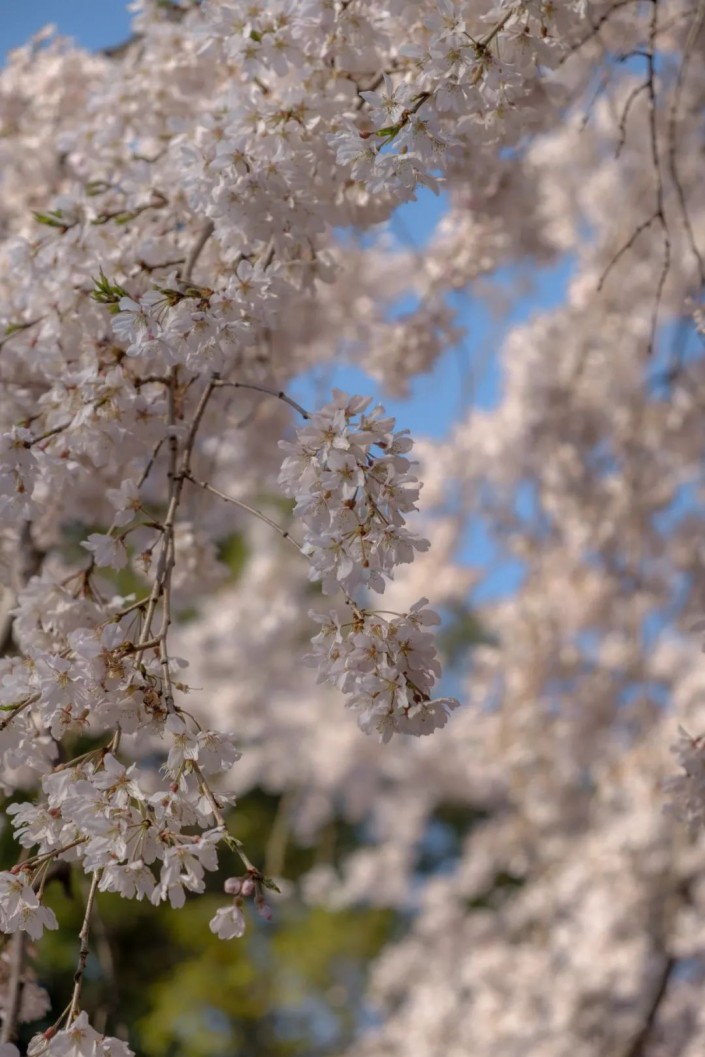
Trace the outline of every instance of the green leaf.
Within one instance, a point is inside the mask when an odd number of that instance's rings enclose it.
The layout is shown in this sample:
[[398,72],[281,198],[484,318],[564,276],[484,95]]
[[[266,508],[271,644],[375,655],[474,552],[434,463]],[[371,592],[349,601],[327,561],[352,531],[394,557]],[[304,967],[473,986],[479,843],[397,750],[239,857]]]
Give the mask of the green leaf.
[[63,220],[63,215],[61,210],[56,210],[45,213],[37,211],[33,211],[33,215],[36,221],[47,226],[67,231],[69,225]]
[[235,532],[220,541],[217,546],[217,558],[230,569],[232,583],[237,581],[241,575],[248,558],[248,549],[244,534],[240,532]]
[[497,639],[485,629],[471,609],[463,602],[451,607],[451,616],[438,635],[438,644],[447,664],[451,667],[456,666],[464,660],[475,646],[482,645],[497,646]]
[[91,292],[90,296],[97,303],[113,307],[115,311],[119,311],[119,301],[123,298],[129,296],[126,290],[118,284],[110,281],[101,269],[99,277],[93,280],[94,284],[94,288]]

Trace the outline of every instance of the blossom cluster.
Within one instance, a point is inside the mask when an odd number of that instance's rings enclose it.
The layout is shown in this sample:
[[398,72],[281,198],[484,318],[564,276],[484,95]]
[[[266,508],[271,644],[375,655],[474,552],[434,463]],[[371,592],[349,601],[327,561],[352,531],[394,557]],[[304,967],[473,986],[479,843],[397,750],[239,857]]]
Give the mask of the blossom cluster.
[[280,441],[280,447],[287,453],[279,477],[284,494],[296,500],[294,511],[305,526],[304,551],[310,558],[310,579],[321,579],[324,592],[333,593],[341,587],[348,593],[363,585],[382,593],[395,565],[413,561],[414,552],[426,550],[430,544],[405,529],[404,515],[415,509],[420,487],[410,472],[412,464],[405,456],[414,445],[407,431],[394,431],[394,419],[384,417],[381,405],[365,415],[372,399],[348,395],[336,389],[333,401],[312,415],[309,422],[297,431],[296,442]]
[[311,642],[314,648],[307,660],[319,667],[318,681],[328,680],[351,698],[347,706],[360,713],[359,726],[366,732],[376,731],[385,743],[395,732],[422,736],[445,726],[451,711],[460,703],[452,698],[431,699],[432,689],[441,672],[433,637],[425,628],[440,622],[437,614],[427,608],[428,599],[423,598],[413,605],[408,613],[387,621],[380,613],[372,613],[354,606],[350,621],[344,624],[334,611],[327,617],[314,616],[324,625]]
[[[34,1036],[30,1041],[27,1050],[27,1057],[134,1057],[133,1052],[125,1042],[117,1038],[104,1035],[95,1030],[89,1022],[87,1014],[83,1011],[78,1014],[67,1028],[59,1030],[51,1029]],[[0,1049],[0,1057],[20,1057],[17,1047],[12,1044],[1,1044]]]
[[[24,930],[37,939],[44,927],[56,928],[54,914],[39,903],[29,881],[40,882],[49,860],[79,861],[86,872],[96,877],[99,891],[114,891],[126,898],[148,899],[155,905],[167,899],[174,907],[183,907],[186,892],[204,891],[204,871],[218,869],[216,848],[225,835],[221,826],[213,826],[212,807],[191,767],[182,765],[186,757],[181,746],[171,751],[165,769],[171,778],[170,785],[150,792],[134,764],[126,768],[110,752],[98,751],[79,764],[45,776],[42,783],[46,799],[43,804],[20,803],[9,806],[18,842],[26,848],[37,850],[17,873],[0,873],[0,885],[5,931]],[[159,863],[158,877],[150,868]],[[174,768],[176,755],[183,761]],[[191,762],[197,758],[192,749]]]
[[352,620],[343,624],[335,613],[322,620],[324,627],[314,639],[309,661],[319,665],[319,681],[327,680],[351,696],[349,707],[360,713],[359,726],[366,732],[377,731],[385,742],[396,732],[422,736],[444,726],[458,701],[448,698],[431,700],[431,691],[441,672],[433,637],[423,628],[440,622],[424,598],[391,622],[356,605],[349,594],[362,586],[382,593],[396,565],[413,561],[415,551],[425,551],[430,544],[405,528],[405,515],[415,509],[420,490],[407,455],[413,445],[407,431],[394,431],[395,419],[385,418],[381,406],[366,414],[372,400],[335,390],[333,402],[318,410],[297,433],[296,442],[282,441],[279,446],[287,453],[278,479],[286,495],[296,499],[294,511],[305,527],[303,550],[310,560],[310,578],[321,581],[325,594],[342,588],[352,609]]
[[677,743],[671,748],[682,770],[679,774],[669,777],[664,784],[664,790],[668,799],[667,810],[690,828],[693,833],[705,825],[705,739],[689,735],[684,729],[680,728]]

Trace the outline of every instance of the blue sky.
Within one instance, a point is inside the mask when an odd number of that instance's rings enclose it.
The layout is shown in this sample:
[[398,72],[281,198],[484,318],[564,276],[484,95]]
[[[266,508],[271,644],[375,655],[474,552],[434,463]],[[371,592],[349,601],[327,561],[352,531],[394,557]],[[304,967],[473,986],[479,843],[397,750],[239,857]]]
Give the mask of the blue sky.
[[87,48],[91,50],[118,44],[130,34],[130,18],[126,4],[120,0],[33,0],[23,3],[18,0],[0,0],[0,45],[4,56],[12,49],[25,43],[29,37],[47,24],[55,24],[63,35],[70,36]]

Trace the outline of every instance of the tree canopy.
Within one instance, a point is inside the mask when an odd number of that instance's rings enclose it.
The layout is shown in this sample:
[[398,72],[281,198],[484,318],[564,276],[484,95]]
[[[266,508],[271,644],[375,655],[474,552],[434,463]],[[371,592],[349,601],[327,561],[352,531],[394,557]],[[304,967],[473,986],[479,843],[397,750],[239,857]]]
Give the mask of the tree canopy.
[[[6,821],[0,844],[0,1057],[255,1057],[701,1057],[705,1043],[705,873],[700,829],[705,813],[705,672],[697,623],[703,608],[705,309],[705,4],[691,0],[134,0],[132,36],[121,46],[90,54],[49,29],[12,53],[0,76],[0,555],[0,748]],[[434,440],[385,411],[449,356],[461,366],[456,416]],[[428,239],[398,238],[398,210],[432,193],[443,203]],[[565,277],[528,318],[516,309],[545,267]],[[342,363],[363,369],[382,397],[344,391],[334,381]],[[480,301],[496,323],[484,342],[465,324]],[[495,373],[495,395],[472,398]]]

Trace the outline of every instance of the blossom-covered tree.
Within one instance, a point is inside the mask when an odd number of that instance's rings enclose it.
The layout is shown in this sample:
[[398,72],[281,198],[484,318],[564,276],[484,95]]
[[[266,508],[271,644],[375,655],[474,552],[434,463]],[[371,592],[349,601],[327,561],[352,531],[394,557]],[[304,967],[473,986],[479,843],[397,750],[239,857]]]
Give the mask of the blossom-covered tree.
[[[295,898],[285,847],[324,849],[329,826],[347,825],[356,837],[336,854],[315,854],[295,869],[298,897],[312,908],[390,911],[397,924],[378,946],[365,1001],[376,1010],[372,1029],[358,1015],[345,1043],[349,1057],[461,1055],[560,1057],[696,1057],[705,1045],[705,862],[696,835],[705,812],[705,668],[692,627],[702,603],[705,194],[702,178],[705,21],[703,0],[202,0],[135,0],[132,39],[99,56],[44,34],[13,54],[0,76],[0,325],[0,556],[5,572],[0,679],[2,778],[15,856],[0,874],[2,1057],[13,1057],[26,1022],[31,1056],[130,1054],[125,1011],[90,1001],[89,959],[121,985],[101,907],[210,908],[200,935],[238,944]],[[314,369],[352,361],[394,397],[461,342],[463,294],[512,305],[511,275],[558,260],[571,267],[561,302],[506,330],[494,357],[504,373],[498,401],[463,412],[442,441],[417,441],[367,396],[334,390],[317,406],[303,407],[291,389]],[[447,208],[422,251],[388,237],[397,209],[428,190],[446,196]],[[63,1007],[49,1009],[40,951],[81,900]],[[452,697],[441,682],[433,605],[455,618],[442,640],[469,648]],[[244,833],[248,793],[277,799],[269,835]],[[158,1045],[138,1028],[140,1052],[204,1053],[173,1035]],[[494,564],[512,570],[512,591],[491,590]],[[668,754],[680,723],[679,775]],[[220,1038],[207,1053],[234,1052],[233,1038]]]

